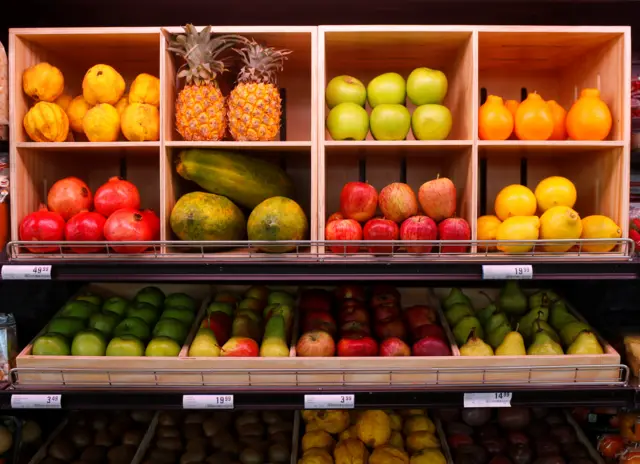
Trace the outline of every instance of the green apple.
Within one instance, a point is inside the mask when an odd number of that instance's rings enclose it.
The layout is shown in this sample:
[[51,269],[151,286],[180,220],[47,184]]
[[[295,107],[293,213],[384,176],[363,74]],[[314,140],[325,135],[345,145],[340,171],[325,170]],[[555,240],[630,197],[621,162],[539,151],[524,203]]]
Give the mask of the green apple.
[[153,338],[162,337],[168,337],[181,344],[185,341],[188,331],[187,327],[179,320],[172,318],[165,318],[158,321],[153,330]]
[[124,335],[132,335],[141,340],[145,341],[151,338],[150,328],[142,319],[135,317],[131,317],[123,320],[117,325],[113,332],[116,337],[120,337]]
[[75,300],[65,304],[60,312],[60,316],[70,317],[74,317],[82,319],[88,320],[92,314],[99,312],[99,308],[100,307],[86,301],[79,300]]
[[125,313],[129,306],[129,302],[125,299],[119,296],[111,297],[105,301],[102,307],[102,311],[108,311],[117,314],[121,317],[124,317]]
[[176,357],[180,354],[181,346],[176,341],[171,338],[163,336],[161,336],[152,339],[147,346],[145,352],[145,356],[150,357]]
[[88,329],[78,333],[73,339],[71,347],[71,354],[75,356],[104,356],[106,351],[106,342],[103,333],[97,330],[92,329]]
[[245,298],[239,303],[238,307],[238,311],[247,310],[260,314],[264,308],[267,304],[266,301],[259,300],[252,298]]
[[112,334],[115,328],[121,319],[119,315],[115,313],[107,311],[104,312],[93,314],[89,320],[88,327],[89,328],[97,330],[101,332],[108,337]]
[[232,317],[235,311],[235,304],[230,303],[226,302],[216,302],[214,301],[208,306],[207,310],[207,314],[211,314],[215,312],[222,312],[227,314]]
[[144,355],[145,349],[144,343],[141,340],[134,336],[125,334],[111,339],[106,349],[106,356],[134,356],[138,357]]
[[68,340],[62,334],[54,333],[47,333],[36,338],[32,347],[32,355],[39,356],[67,356],[71,353]]
[[146,322],[149,327],[153,326],[158,319],[159,315],[159,310],[155,307],[148,303],[141,302],[137,302],[132,304],[127,311],[126,316],[127,318],[136,317],[141,319]]
[[325,94],[327,106],[331,109],[341,103],[350,102],[358,105],[364,107],[366,100],[366,89],[363,83],[359,80],[357,78],[346,75],[341,75],[331,79],[326,88]]
[[268,287],[261,285],[256,285],[251,287],[245,292],[244,297],[247,298],[251,298],[256,299],[262,301],[267,301],[270,291]]
[[289,293],[285,291],[274,291],[269,294],[269,296],[267,301],[269,305],[278,303],[290,306],[295,306],[295,297]]
[[95,305],[99,307],[102,305],[102,298],[99,296],[88,292],[80,295],[75,298],[76,301],[86,301]]
[[452,127],[452,118],[451,113],[447,107],[437,104],[426,104],[417,107],[414,111],[411,118],[411,126],[414,137],[418,140],[445,140],[451,131]]
[[371,115],[371,130],[372,134],[376,140],[385,140],[390,141],[405,140],[411,126],[411,116],[407,108],[400,104],[380,104],[373,109]]
[[347,102],[342,103],[331,109],[328,115],[326,123],[327,128],[332,139],[337,141],[346,140],[351,140],[360,141],[365,140],[369,130],[369,117],[365,109],[354,103]]
[[149,304],[157,308],[161,308],[165,299],[165,295],[163,291],[156,287],[150,286],[145,287],[138,291],[134,298],[134,302],[141,302]]
[[47,328],[47,332],[51,332],[60,334],[70,339],[74,337],[76,333],[80,332],[81,330],[85,329],[86,325],[86,321],[85,320],[73,317],[57,317],[52,319]]
[[189,348],[188,356],[193,357],[216,357],[220,356],[220,347],[212,330],[207,328],[200,328],[198,331],[194,339]]
[[378,76],[371,80],[367,87],[367,96],[370,107],[374,108],[382,104],[405,104],[406,96],[406,83],[403,77],[399,74],[394,72],[389,72]]
[[417,106],[428,104],[440,104],[443,102],[448,90],[448,81],[446,75],[441,71],[424,67],[420,67],[412,71],[407,80],[407,96],[412,103]]
[[186,327],[190,327],[195,317],[194,313],[187,308],[177,307],[170,307],[165,310],[161,315],[160,320],[168,318],[176,319],[182,322]]
[[174,293],[167,296],[164,302],[164,308],[173,307],[184,307],[189,308],[194,313],[197,309],[197,304],[195,300],[187,294],[183,293]]

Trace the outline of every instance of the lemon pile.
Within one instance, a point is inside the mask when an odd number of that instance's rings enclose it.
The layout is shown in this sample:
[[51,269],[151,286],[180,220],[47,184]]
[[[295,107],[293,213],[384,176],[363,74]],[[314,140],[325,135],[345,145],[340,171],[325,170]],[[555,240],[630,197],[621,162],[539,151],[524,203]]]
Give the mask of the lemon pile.
[[[503,188],[496,197],[494,205],[495,214],[479,217],[477,223],[477,240],[538,240],[621,238],[621,231],[618,225],[609,217],[602,215],[593,215],[583,218],[573,209],[577,199],[577,191],[574,184],[569,179],[559,176],[552,176],[542,180],[533,191],[523,185],[515,184]],[[525,253],[532,250],[533,243],[497,244],[497,250],[507,253]],[[583,244],[582,251],[603,253],[611,251],[616,245],[614,241]],[[569,251],[576,243],[568,241],[558,244],[547,244],[536,247],[536,251],[541,251],[561,253]],[[484,252],[484,246],[479,250]]]

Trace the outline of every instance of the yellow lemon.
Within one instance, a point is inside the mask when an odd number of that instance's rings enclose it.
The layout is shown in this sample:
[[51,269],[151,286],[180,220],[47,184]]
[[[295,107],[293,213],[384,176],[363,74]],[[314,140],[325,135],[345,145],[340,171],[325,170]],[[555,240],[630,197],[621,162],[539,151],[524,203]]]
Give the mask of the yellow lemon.
[[117,140],[120,133],[120,117],[116,109],[110,104],[102,103],[95,106],[88,111],[83,119],[83,129],[90,142],[112,142]]
[[[530,241],[538,239],[540,224],[540,219],[536,216],[515,216],[507,219],[501,223],[496,232],[496,240],[526,240]],[[530,251],[533,247],[533,243],[508,243],[506,244],[498,244],[497,249],[506,253],[525,253]]]
[[536,199],[534,193],[527,187],[518,184],[514,184],[506,187],[501,190],[496,197],[494,205],[496,216],[503,221],[512,216],[533,216],[536,212]]
[[[621,230],[617,224],[610,218],[602,215],[592,215],[582,219],[582,233],[580,238],[587,239],[617,238],[621,238]],[[616,242],[604,242],[598,243],[583,244],[582,251],[591,252],[598,252],[603,253],[611,251],[615,246]]]
[[546,178],[539,182],[535,189],[535,195],[539,211],[543,213],[552,207],[557,206],[566,206],[572,209],[577,199],[577,192],[573,183],[567,178],[559,176],[552,176]]
[[[500,219],[496,216],[492,215],[487,215],[477,218],[477,240],[496,240],[496,234],[497,230],[501,223]],[[483,251],[487,250],[491,251],[496,250],[496,246],[491,246],[479,245],[479,251]]]
[[[565,206],[554,206],[546,211],[540,218],[540,239],[545,240],[572,239],[579,239],[582,233],[582,223],[580,217],[577,212],[570,208]],[[576,242],[566,242],[566,243],[555,245],[543,245],[542,250],[550,252],[567,252]]]

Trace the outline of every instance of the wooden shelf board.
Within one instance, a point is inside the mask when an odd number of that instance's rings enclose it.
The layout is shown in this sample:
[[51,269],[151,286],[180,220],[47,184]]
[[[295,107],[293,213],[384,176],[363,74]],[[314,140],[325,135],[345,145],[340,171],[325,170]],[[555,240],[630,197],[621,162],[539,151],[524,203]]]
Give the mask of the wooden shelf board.
[[364,150],[368,153],[387,153],[391,151],[410,154],[435,153],[458,151],[464,149],[471,148],[473,142],[469,140],[422,141],[404,140],[406,141],[325,141],[324,146],[326,154],[347,153],[357,153]]
[[312,141],[288,141],[258,142],[244,141],[240,142],[232,141],[221,141],[217,142],[211,141],[168,141],[164,143],[166,147],[179,148],[210,148],[231,149],[254,150],[259,150],[264,151],[268,150],[279,151],[295,151],[312,149]]
[[508,140],[506,141],[478,141],[478,147],[480,151],[503,152],[528,151],[533,152],[546,153],[550,155],[561,153],[578,153],[588,151],[595,151],[613,148],[624,147],[625,141],[530,141]]
[[20,142],[15,145],[19,149],[36,149],[40,151],[90,151],[124,151],[144,153],[157,155],[160,147],[160,142],[57,142]]

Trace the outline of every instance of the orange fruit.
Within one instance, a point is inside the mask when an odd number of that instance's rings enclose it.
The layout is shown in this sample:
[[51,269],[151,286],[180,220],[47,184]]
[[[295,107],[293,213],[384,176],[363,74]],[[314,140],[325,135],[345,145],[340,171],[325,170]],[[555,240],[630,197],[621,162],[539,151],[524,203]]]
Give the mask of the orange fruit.
[[479,128],[479,137],[483,140],[504,140],[508,139],[512,132],[514,123],[512,114],[505,106],[501,97],[489,95],[484,104],[480,107],[479,112],[478,124]]
[[580,97],[572,106],[567,115],[566,123],[566,127],[569,137],[574,140],[587,140],[600,141],[605,139],[609,134],[612,124],[612,117],[609,109],[605,102],[601,100],[599,90],[587,88],[582,90]]
[[566,117],[567,111],[559,104],[553,100],[548,100],[547,104],[551,112],[554,125],[552,133],[548,140],[567,140],[566,121]]
[[554,124],[551,111],[546,103],[538,93],[530,93],[527,98],[518,106],[515,119],[515,133],[519,140],[546,140],[553,134]]

